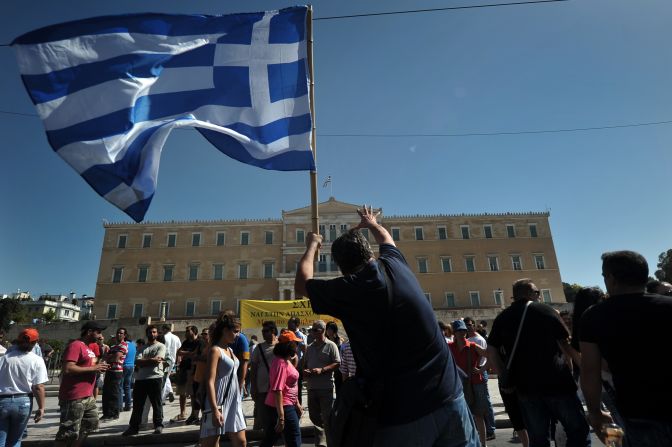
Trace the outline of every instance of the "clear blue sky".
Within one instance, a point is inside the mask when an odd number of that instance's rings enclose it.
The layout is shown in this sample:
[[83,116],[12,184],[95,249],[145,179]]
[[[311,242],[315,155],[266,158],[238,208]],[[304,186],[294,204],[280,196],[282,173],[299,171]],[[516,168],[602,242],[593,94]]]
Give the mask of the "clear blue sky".
[[[628,248],[644,253],[653,271],[658,254],[672,246],[670,186],[672,167],[672,124],[573,132],[451,137],[337,137],[333,134],[453,134],[510,132],[611,126],[672,120],[672,4],[667,0],[573,0],[568,2],[320,21],[314,22],[319,179],[333,176],[333,192],[338,200],[382,206],[386,215],[551,210],[551,224],[563,281],[601,285],[600,256],[603,251]],[[0,113],[0,172],[3,178],[0,193],[0,294],[13,292],[94,294],[103,234],[102,220],[130,221],[124,214],[101,198],[49,148],[39,118]],[[173,132],[163,152],[157,192],[145,220],[176,220],[280,217],[281,211],[306,206],[310,200],[308,173],[269,172],[244,165],[222,155],[194,131]],[[5,0],[0,5],[0,43],[7,44],[20,34],[45,25],[99,15],[139,12],[201,13],[216,14],[274,9],[295,4],[287,1],[143,1],[117,0],[113,2]],[[314,1],[315,17],[478,4],[474,1],[373,1]],[[30,114],[36,113],[21,83],[12,48],[0,47],[0,111]],[[328,199],[329,189],[320,189],[320,201]]]

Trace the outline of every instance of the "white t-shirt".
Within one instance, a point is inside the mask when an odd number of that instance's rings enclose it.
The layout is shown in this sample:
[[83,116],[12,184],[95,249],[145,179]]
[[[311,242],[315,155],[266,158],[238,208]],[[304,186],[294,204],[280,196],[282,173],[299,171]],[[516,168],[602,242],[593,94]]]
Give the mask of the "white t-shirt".
[[6,395],[31,393],[34,385],[45,383],[49,380],[46,367],[42,358],[31,352],[23,352],[17,349],[10,349],[4,356],[0,357],[0,395]]
[[[468,341],[473,342],[479,345],[482,349],[487,349],[487,341],[481,335],[476,332],[475,331],[474,336],[473,336],[467,339]],[[481,355],[479,362],[479,368],[483,367],[487,362],[487,358],[482,356]]]
[[181,346],[182,343],[179,337],[175,335],[171,332],[164,334],[166,351],[169,358],[168,360],[171,368],[176,363],[177,357],[177,352]]

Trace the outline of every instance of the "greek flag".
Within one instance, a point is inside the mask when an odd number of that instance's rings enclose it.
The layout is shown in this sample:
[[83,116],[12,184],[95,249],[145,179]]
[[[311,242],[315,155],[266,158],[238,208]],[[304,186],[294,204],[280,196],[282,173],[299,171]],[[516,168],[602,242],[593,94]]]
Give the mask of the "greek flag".
[[141,14],[99,17],[46,27],[20,36],[13,42],[23,82],[44,124],[50,146],[102,196],[139,222],[143,219],[156,189],[161,149],[173,128],[194,127],[221,152],[244,163],[272,170],[315,170],[311,146],[311,122],[306,42],[306,7],[293,7],[277,11],[216,16],[193,15]]

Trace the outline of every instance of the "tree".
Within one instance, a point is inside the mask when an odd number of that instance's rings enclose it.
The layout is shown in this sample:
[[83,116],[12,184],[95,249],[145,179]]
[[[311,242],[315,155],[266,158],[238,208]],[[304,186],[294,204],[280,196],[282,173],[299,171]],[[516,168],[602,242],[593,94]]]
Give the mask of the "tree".
[[54,310],[52,309],[51,309],[44,313],[43,317],[45,321],[50,322],[56,318],[56,314]]
[[2,299],[0,302],[0,326],[4,331],[8,330],[13,322],[20,322],[25,321],[28,317],[28,313],[25,306],[22,305],[19,300],[13,299]]
[[661,281],[672,282],[672,249],[668,249],[666,252],[662,252],[659,256],[657,265],[658,269],[655,273],[656,278]]
[[577,293],[583,286],[580,285],[575,283],[571,284],[563,282],[562,282],[564,294],[565,294],[566,300],[569,303],[573,303],[576,295]]

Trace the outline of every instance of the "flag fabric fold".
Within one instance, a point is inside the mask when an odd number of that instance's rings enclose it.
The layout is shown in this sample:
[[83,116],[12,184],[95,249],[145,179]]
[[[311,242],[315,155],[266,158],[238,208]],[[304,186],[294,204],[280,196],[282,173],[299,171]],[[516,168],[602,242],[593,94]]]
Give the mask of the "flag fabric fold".
[[271,170],[315,170],[311,144],[312,119],[310,112],[306,33],[307,8],[302,6],[275,11],[217,16],[193,15],[144,14],[98,17],[50,26],[24,34],[13,41],[23,82],[43,122],[52,149],[77,171],[99,194],[138,221],[143,220],[156,189],[160,157],[164,143],[174,128],[193,127],[221,152],[244,163]]

